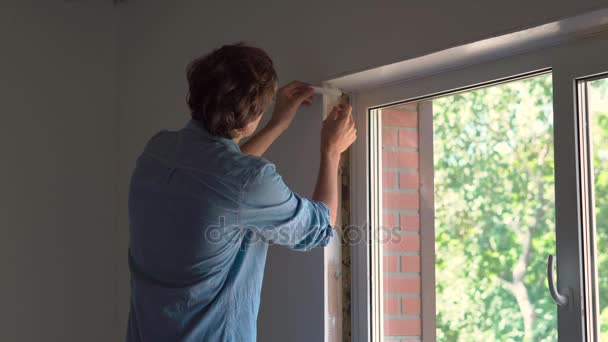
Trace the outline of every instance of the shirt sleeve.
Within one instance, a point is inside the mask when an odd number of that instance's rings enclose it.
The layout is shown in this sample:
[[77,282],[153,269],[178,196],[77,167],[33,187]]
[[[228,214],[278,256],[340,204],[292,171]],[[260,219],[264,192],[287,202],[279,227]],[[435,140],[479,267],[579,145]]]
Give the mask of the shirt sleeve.
[[260,168],[244,187],[243,192],[243,199],[240,212],[240,226],[251,230],[268,241],[285,246],[297,251],[306,251],[318,246],[323,247],[329,243],[330,238],[335,234],[331,225],[329,209],[325,203],[304,198],[290,190],[284,182],[281,176],[277,173],[274,165],[269,163]]

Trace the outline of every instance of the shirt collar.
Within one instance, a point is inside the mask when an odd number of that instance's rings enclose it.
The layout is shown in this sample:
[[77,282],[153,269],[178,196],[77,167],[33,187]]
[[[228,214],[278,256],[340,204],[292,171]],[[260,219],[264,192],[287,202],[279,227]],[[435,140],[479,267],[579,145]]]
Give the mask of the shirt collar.
[[186,129],[190,129],[195,131],[201,135],[211,140],[217,141],[223,144],[236,151],[240,152],[240,148],[238,144],[231,139],[226,138],[219,136],[213,135],[201,124],[197,121],[191,118],[185,126]]

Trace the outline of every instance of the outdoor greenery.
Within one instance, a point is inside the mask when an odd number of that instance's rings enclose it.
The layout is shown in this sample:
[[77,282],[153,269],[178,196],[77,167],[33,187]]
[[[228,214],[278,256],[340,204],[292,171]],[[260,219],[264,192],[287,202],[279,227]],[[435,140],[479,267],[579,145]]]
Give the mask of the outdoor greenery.
[[[434,123],[436,242],[437,341],[557,341],[557,311],[547,289],[546,268],[547,255],[555,253],[555,219],[552,79],[550,73],[532,78],[448,96],[433,101]],[[608,341],[608,271],[607,237],[608,233],[608,106],[604,105],[593,113],[599,267],[604,341]],[[608,84],[594,84],[590,93],[605,103]]]
[[597,248],[600,301],[600,320],[601,324],[600,333],[602,342],[608,342],[608,95],[608,79],[603,79],[591,82],[588,90],[589,96],[589,105],[591,113],[591,126],[593,151],[595,186],[595,205],[597,240]]

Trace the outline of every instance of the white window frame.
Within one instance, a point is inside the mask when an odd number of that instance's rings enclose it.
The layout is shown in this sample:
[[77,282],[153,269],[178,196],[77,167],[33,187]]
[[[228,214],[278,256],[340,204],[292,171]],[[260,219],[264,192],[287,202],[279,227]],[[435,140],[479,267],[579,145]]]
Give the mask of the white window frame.
[[[396,64],[326,81],[330,85],[349,91],[354,108],[353,113],[358,130],[358,138],[351,150],[351,224],[361,228],[361,234],[368,236],[366,242],[352,246],[352,341],[382,341],[381,322],[374,322],[371,307],[382,313],[382,301],[375,298],[372,292],[372,264],[370,257],[378,253],[372,241],[374,218],[371,211],[370,192],[374,185],[370,177],[375,177],[371,162],[377,162],[370,148],[370,135],[377,133],[377,123],[369,119],[373,109],[396,103],[413,102],[462,89],[480,86],[543,70],[551,70],[553,75],[555,158],[557,286],[560,291],[570,295],[570,303],[564,307],[558,307],[558,332],[560,341],[596,341],[590,319],[584,315],[583,298],[584,279],[582,265],[584,253],[591,253],[582,249],[582,216],[589,214],[581,210],[580,185],[579,144],[577,130],[577,80],[608,71],[608,33],[604,24],[608,11],[602,10],[556,23],[565,31],[545,34],[533,44],[522,38],[539,33],[531,29],[512,37],[514,46],[505,50],[505,36],[494,38],[494,44],[485,40],[479,49],[480,54],[459,62],[459,52],[453,50],[437,59],[435,53],[415,62],[422,68],[417,71],[405,64]],[[421,205],[421,253],[423,341],[435,341],[435,292],[427,289],[434,288],[434,231],[427,227],[433,227],[433,208]],[[425,203],[424,196],[433,195],[433,180],[421,173],[421,204]],[[432,165],[432,157],[424,159],[429,152],[421,141],[421,170]],[[425,66],[434,61],[449,71],[434,70]],[[421,116],[420,125],[432,125],[432,120]]]

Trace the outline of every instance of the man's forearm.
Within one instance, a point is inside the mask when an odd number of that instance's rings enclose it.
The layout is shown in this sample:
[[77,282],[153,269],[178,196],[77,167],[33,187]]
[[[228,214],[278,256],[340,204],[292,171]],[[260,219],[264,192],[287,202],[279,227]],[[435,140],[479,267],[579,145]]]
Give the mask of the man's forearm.
[[278,125],[268,124],[258,132],[252,136],[249,140],[240,146],[242,152],[251,155],[258,156],[262,156],[266,151],[279,136],[284,132],[284,128],[283,128]]
[[323,202],[329,207],[331,219],[331,224],[335,226],[338,206],[338,171],[340,159],[340,155],[336,154],[322,153],[320,166],[316,186],[313,197],[314,200]]

